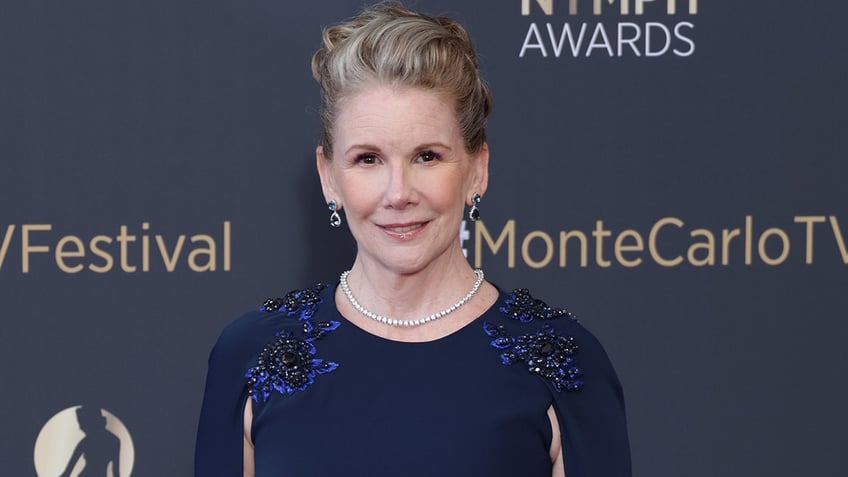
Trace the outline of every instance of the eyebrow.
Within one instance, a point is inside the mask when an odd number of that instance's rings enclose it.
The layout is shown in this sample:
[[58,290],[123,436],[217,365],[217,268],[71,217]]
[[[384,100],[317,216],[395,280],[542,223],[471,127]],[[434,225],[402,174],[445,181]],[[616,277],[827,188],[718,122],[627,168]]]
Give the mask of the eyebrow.
[[[445,149],[450,152],[452,148],[446,144],[437,141],[435,142],[423,143],[412,149],[415,151],[420,151],[430,149],[434,147],[437,147]],[[378,151],[382,150],[377,146],[372,144],[366,143],[361,144],[355,144],[348,148],[345,152],[345,154],[348,154],[355,150],[361,150]]]

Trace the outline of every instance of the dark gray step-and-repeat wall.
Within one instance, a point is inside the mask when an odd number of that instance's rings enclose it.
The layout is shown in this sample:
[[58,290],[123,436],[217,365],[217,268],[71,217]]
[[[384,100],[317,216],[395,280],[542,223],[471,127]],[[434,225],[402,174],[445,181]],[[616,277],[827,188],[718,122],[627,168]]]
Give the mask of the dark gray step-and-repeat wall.
[[[463,20],[474,38],[496,102],[489,126],[492,183],[481,207],[485,221],[465,224],[460,236],[469,260],[502,288],[526,287],[548,302],[574,310],[607,347],[625,388],[636,477],[842,475],[848,419],[845,346],[848,341],[848,132],[848,54],[848,9],[844,2],[671,0],[418,0],[409,5]],[[207,355],[220,329],[239,314],[289,290],[334,279],[350,265],[355,249],[346,230],[331,230],[314,170],[318,96],[308,65],[322,26],[352,16],[362,1],[206,0],[6,1],[0,10],[0,364],[0,475],[54,477],[63,471],[83,433],[77,422],[77,409],[107,416],[109,431],[120,439],[120,476],[189,476]]]

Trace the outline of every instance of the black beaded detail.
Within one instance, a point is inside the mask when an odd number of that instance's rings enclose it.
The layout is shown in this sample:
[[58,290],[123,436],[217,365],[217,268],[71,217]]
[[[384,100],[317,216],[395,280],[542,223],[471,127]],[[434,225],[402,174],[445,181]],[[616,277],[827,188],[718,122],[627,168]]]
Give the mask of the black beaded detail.
[[317,307],[322,301],[320,294],[328,285],[320,284],[320,283],[308,289],[291,291],[282,298],[269,299],[264,302],[262,309],[267,312],[280,311],[284,311],[290,316],[300,312],[300,320],[309,319],[312,315]]
[[[550,324],[546,323],[537,332],[511,336],[504,324],[496,325],[485,321],[483,325],[485,333],[492,338],[491,346],[502,351],[500,355],[502,364],[509,365],[522,361],[530,371],[550,381],[556,391],[579,391],[584,384],[582,370],[577,367],[576,356],[579,347],[572,336],[558,334]],[[527,289],[517,289],[504,302],[500,309],[506,316],[522,323],[528,323],[535,319],[548,320],[559,318],[577,319],[569,312],[559,308],[552,308],[540,300],[533,298]]]
[[313,383],[315,375],[331,372],[337,368],[339,364],[314,357],[317,351],[310,339],[295,338],[291,332],[277,333],[276,339],[264,347],[257,360],[257,365],[249,370],[246,375],[248,382],[248,391],[256,402],[267,400],[273,390],[285,395],[304,390]]
[[574,315],[565,309],[557,308],[552,308],[542,301],[534,298],[527,289],[515,289],[510,296],[504,300],[504,304],[499,309],[502,313],[511,318],[526,323],[531,321],[535,318],[546,320],[564,317],[576,319]]
[[340,322],[334,320],[314,322],[312,318],[319,304],[323,301],[319,294],[328,286],[319,284],[311,288],[290,292],[283,298],[266,300],[262,308],[266,312],[285,312],[287,316],[296,316],[302,324],[300,336],[296,336],[290,331],[284,331],[276,334],[274,341],[265,346],[257,359],[257,365],[249,369],[245,375],[247,379],[248,392],[256,402],[267,400],[274,390],[284,395],[304,390],[313,383],[316,375],[330,372],[339,367],[337,363],[317,358],[314,341],[322,338],[340,326]]

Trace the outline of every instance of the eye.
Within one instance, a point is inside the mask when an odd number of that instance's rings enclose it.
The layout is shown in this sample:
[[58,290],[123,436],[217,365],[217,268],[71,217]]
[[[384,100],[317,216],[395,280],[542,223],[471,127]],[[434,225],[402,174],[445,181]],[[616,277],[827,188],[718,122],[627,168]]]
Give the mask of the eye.
[[421,162],[426,162],[424,163],[435,161],[441,158],[441,155],[433,151],[429,150],[426,150],[419,153],[416,159]]
[[358,155],[354,158],[354,162],[358,164],[372,165],[377,163],[377,156],[371,153],[363,153]]

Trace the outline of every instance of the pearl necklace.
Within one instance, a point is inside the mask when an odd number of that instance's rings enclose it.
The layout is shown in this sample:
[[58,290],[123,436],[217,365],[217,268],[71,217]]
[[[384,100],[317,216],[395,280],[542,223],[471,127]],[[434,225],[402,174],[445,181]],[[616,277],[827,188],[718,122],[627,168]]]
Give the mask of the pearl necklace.
[[447,315],[453,312],[465,304],[476,294],[484,279],[484,274],[482,270],[478,269],[473,271],[478,276],[470,291],[461,299],[456,303],[449,307],[425,317],[415,320],[399,320],[376,314],[363,307],[354,297],[348,285],[347,278],[351,270],[344,271],[340,276],[340,287],[350,303],[358,312],[374,320],[391,326],[408,327],[419,326]]

